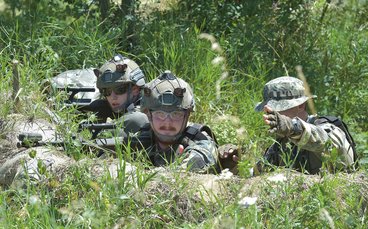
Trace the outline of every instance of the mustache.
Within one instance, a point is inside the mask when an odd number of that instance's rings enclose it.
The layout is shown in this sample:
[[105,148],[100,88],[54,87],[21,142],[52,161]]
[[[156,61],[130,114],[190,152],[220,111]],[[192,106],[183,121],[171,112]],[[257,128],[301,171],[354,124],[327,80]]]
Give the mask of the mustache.
[[163,126],[159,128],[159,130],[168,131],[176,131],[176,128],[175,128],[171,126]]

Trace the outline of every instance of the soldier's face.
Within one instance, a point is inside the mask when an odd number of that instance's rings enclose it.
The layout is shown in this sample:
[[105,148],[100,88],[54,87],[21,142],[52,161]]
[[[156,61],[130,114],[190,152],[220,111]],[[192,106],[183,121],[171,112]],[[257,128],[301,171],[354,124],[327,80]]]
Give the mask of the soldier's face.
[[175,111],[169,112],[158,110],[156,111],[151,111],[150,113],[152,118],[151,120],[153,128],[160,134],[163,135],[170,136],[174,136],[178,134],[181,131],[187,115],[185,111]]
[[298,112],[298,107],[294,107],[287,110],[281,111],[279,113],[282,115],[284,115],[290,118],[293,118],[297,116]]
[[120,94],[116,94],[113,90],[112,93],[108,96],[106,96],[106,98],[110,106],[114,112],[118,112],[125,108],[125,104],[127,101],[128,97],[128,93]]
[[[105,94],[105,96],[110,106],[114,112],[119,112],[125,109],[125,106],[128,101],[128,96],[129,91],[128,90],[128,86],[125,86],[120,89],[122,90],[108,90]],[[131,90],[130,93],[132,94],[129,96],[134,97],[138,95],[140,91],[138,86],[134,85]],[[135,101],[131,101],[129,102],[133,102]]]
[[305,108],[306,104],[304,102],[304,104],[291,108],[287,110],[282,111],[278,112],[282,115],[284,115],[290,118],[301,117],[302,117],[301,114],[303,114],[305,112]]

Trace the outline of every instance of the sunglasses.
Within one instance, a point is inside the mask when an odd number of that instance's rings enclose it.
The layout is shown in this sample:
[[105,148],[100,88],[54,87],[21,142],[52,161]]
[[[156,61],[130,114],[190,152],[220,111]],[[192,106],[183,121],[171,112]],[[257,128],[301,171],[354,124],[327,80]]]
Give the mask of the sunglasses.
[[170,117],[170,119],[174,121],[178,121],[183,119],[185,115],[185,111],[177,111],[167,112],[159,110],[157,111],[151,111],[152,116],[154,119],[158,119],[162,121],[163,121],[169,117]]
[[106,88],[102,89],[101,93],[106,97],[111,95],[113,91],[116,95],[121,95],[126,93],[128,91],[129,87],[129,85],[123,85],[125,86],[121,86],[113,88]]

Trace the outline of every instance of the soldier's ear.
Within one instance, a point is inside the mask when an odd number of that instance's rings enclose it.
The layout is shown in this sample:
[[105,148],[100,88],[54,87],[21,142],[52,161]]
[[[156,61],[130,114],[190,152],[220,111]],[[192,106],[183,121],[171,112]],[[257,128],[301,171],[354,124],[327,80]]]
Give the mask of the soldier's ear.
[[93,69],[94,73],[97,78],[100,76],[100,72],[99,69]]

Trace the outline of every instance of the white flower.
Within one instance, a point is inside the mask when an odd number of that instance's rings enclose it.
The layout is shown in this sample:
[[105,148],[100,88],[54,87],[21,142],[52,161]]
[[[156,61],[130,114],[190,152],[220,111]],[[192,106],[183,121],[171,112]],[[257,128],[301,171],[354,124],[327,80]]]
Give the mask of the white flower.
[[118,197],[122,200],[127,200],[131,198],[127,195],[123,195],[125,194],[119,196],[121,197]]
[[238,204],[243,207],[246,208],[250,206],[255,204],[257,200],[257,197],[245,197],[239,201]]

